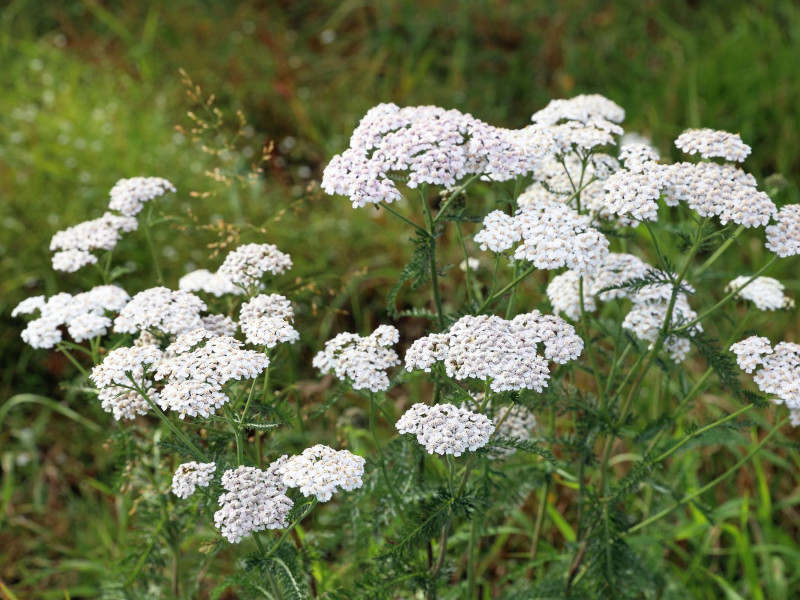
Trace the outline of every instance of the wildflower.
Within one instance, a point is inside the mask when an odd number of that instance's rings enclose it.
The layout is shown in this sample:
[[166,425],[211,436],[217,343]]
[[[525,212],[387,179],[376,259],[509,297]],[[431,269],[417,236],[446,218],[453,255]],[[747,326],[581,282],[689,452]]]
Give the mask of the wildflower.
[[396,424],[396,428],[402,434],[408,433],[416,436],[418,443],[424,446],[429,454],[450,454],[457,457],[467,450],[474,451],[487,444],[496,426],[484,415],[449,404],[438,404],[433,406],[417,403],[407,410]]
[[128,217],[135,217],[143,208],[145,203],[169,192],[176,192],[175,187],[165,179],[157,177],[135,177],[131,178],[118,180],[110,192],[111,199],[109,209],[117,211]]
[[475,235],[475,241],[480,244],[481,249],[501,252],[510,249],[515,242],[520,242],[514,253],[514,259],[530,261],[538,268],[553,269],[565,266],[582,274],[588,274],[596,270],[608,254],[609,242],[601,233],[589,225],[591,218],[580,214],[558,200],[542,198],[539,202],[525,205],[516,211],[512,218],[499,211],[492,211],[484,220],[484,228]]
[[236,322],[228,316],[220,314],[212,314],[201,317],[202,327],[205,331],[209,332],[216,336],[226,336],[230,337],[234,335],[238,327]]
[[327,502],[339,488],[350,491],[361,487],[365,461],[362,457],[353,454],[346,450],[337,451],[325,445],[318,444],[305,450],[299,455],[289,457],[275,470],[280,474],[283,484],[292,488],[298,488],[305,497],[314,496],[321,502]]
[[685,130],[675,141],[675,147],[690,155],[698,154],[703,158],[711,158],[718,157],[735,162],[742,162],[751,153],[751,147],[742,142],[740,135],[706,128]]
[[97,263],[97,258],[90,252],[98,250],[113,250],[121,238],[121,234],[136,230],[138,225],[135,218],[117,215],[107,212],[101,218],[86,221],[58,232],[53,237],[50,244],[50,251],[62,251],[56,253],[53,258],[53,265],[55,269],[73,272],[86,265]]
[[521,130],[507,130],[490,126],[468,114],[433,106],[399,107],[393,104],[381,104],[369,110],[352,134],[349,148],[343,153],[334,157],[323,173],[322,188],[328,193],[348,196],[355,208],[371,203],[392,202],[402,198],[392,179],[396,174],[407,173],[407,186],[413,189],[424,183],[451,188],[469,174],[485,175],[495,180],[507,180],[527,172],[552,149],[552,137],[540,128]]
[[752,336],[734,344],[729,349],[736,354],[739,366],[748,373],[753,372],[760,364],[760,368],[754,376],[754,381],[762,392],[776,396],[772,400],[777,404],[785,404],[790,411],[790,416],[793,425],[797,426],[797,411],[800,411],[800,343],[781,342],[772,347],[767,338]]
[[46,300],[42,295],[24,301],[12,311],[12,316],[39,312],[40,316],[29,323],[21,335],[23,341],[35,348],[53,348],[63,337],[60,327],[64,325],[74,341],[79,342],[106,334],[111,324],[111,319],[106,315],[124,308],[130,297],[126,292],[117,286],[108,285],[95,287],[91,290],[75,295],[60,293]]
[[205,269],[201,269],[190,272],[179,279],[178,289],[190,292],[203,292],[219,297],[226,295],[240,295],[244,293],[244,290],[234,284],[228,279],[216,273],[212,273]]
[[573,121],[586,124],[601,121],[608,121],[614,123],[621,123],[625,117],[624,109],[612,101],[598,94],[590,95],[579,95],[570,99],[561,99],[551,100],[545,108],[535,113],[532,117],[533,122],[545,125],[554,125],[563,121]]
[[354,390],[367,389],[376,392],[388,389],[390,383],[386,370],[400,363],[398,356],[391,346],[399,341],[399,332],[392,326],[382,325],[366,338],[353,333],[342,333],[325,343],[325,349],[317,354],[311,364],[324,374],[333,372],[339,380],[349,380]]
[[[510,390],[531,389],[541,392],[549,379],[548,359],[562,364],[579,357],[584,343],[572,327],[560,318],[533,311],[508,321],[496,316],[466,316],[461,318],[445,333],[428,335],[415,341],[406,353],[405,362],[408,371],[420,369],[428,372],[436,362],[443,362],[448,376],[458,380],[473,378],[482,380],[491,379],[491,389],[497,392]],[[544,346],[544,357],[536,353],[540,344]]]
[[620,149],[619,158],[626,168],[632,171],[637,171],[642,169],[646,163],[657,162],[660,158],[659,152],[649,144],[640,142],[636,143],[627,143],[622,145]]
[[162,359],[162,353],[156,346],[145,345],[119,348],[110,352],[101,363],[92,369],[90,378],[100,390],[98,394],[103,410],[112,414],[116,420],[133,419],[138,415],[145,415],[151,407],[139,392],[131,387],[135,384],[154,402],[159,402],[159,395],[150,379],[149,370]]
[[790,204],[782,207],[778,213],[777,218],[777,223],[766,228],[766,247],[780,257],[786,257],[800,254],[800,204]]
[[751,336],[732,345],[730,349],[736,356],[739,367],[747,373],[751,373],[755,370],[757,366],[762,364],[764,356],[772,354],[773,350],[769,341],[766,337]]
[[155,374],[156,379],[167,379],[168,383],[161,391],[158,402],[162,409],[176,411],[182,420],[186,415],[208,417],[230,400],[224,392],[223,388],[229,381],[256,378],[269,364],[269,358],[258,352],[242,349],[243,343],[230,337],[217,335],[204,329],[198,329],[179,336],[166,350],[165,357],[159,364]]
[[751,278],[747,276],[739,276],[730,282],[726,288],[726,292],[736,290],[747,284],[744,288],[737,293],[736,297],[753,302],[758,309],[763,311],[790,308],[794,306],[794,301],[789,297],[784,295],[784,285],[775,278],[760,276],[747,283]]
[[657,201],[666,182],[663,168],[659,164],[651,162],[644,162],[637,166],[637,170],[620,170],[608,178],[603,185],[606,192],[606,207],[611,213],[621,216],[628,216],[637,221],[657,221]]
[[192,461],[180,465],[174,474],[171,488],[173,493],[180,498],[185,499],[194,494],[196,487],[208,487],[216,470],[216,465],[214,462],[208,463],[199,463]]
[[116,332],[133,333],[146,330],[156,330],[173,336],[203,327],[200,312],[206,309],[206,304],[198,297],[188,292],[181,290],[174,291],[164,287],[155,287],[137,293],[131,300],[120,312],[114,322],[114,328]]
[[292,262],[289,255],[279,251],[275,245],[269,244],[246,244],[229,253],[216,274],[221,277],[244,289],[248,289],[258,286],[266,273],[274,275],[282,274],[292,267]]
[[663,191],[668,205],[676,205],[678,201],[684,201],[701,216],[718,216],[722,225],[731,222],[747,227],[765,226],[776,213],[775,205],[766,193],[757,190],[757,182],[753,176],[732,165],[703,162],[699,163],[679,163],[663,167],[667,182]]
[[253,532],[257,532],[266,529],[279,529],[287,527],[287,517],[294,503],[286,495],[287,487],[281,481],[277,471],[287,457],[282,457],[276,461],[265,471],[253,467],[241,466],[235,469],[225,471],[222,477],[222,487],[228,491],[219,497],[220,509],[214,513],[215,525],[229,542],[238,543]]
[[279,343],[293,343],[299,339],[299,335],[292,325],[294,315],[290,300],[278,294],[266,295],[262,294],[253,298],[242,305],[240,313],[240,326],[248,343],[272,348]]

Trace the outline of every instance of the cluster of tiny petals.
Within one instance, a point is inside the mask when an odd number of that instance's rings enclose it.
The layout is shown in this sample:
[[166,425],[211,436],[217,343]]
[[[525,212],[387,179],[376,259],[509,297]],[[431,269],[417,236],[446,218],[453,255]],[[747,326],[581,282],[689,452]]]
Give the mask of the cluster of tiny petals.
[[294,314],[290,301],[283,296],[276,294],[266,295],[262,294],[255,297],[242,305],[239,320],[240,327],[248,343],[271,348],[280,343],[295,343],[299,338],[299,334],[292,325]]
[[193,461],[181,464],[176,471],[173,477],[171,489],[174,494],[180,498],[185,499],[195,493],[197,487],[208,487],[216,470],[216,465],[214,462],[208,463],[200,463]]
[[775,224],[766,227],[766,247],[771,251],[781,257],[795,256],[800,253],[800,204],[790,204],[782,207],[777,215]]
[[76,295],[61,293],[46,299],[42,295],[24,301],[12,311],[12,316],[40,312],[39,317],[28,323],[21,335],[22,339],[32,347],[46,349],[51,348],[62,340],[61,326],[66,326],[68,332],[74,341],[79,342],[106,334],[112,322],[107,314],[121,310],[131,298],[122,288],[111,285],[104,285]]
[[230,400],[222,389],[231,380],[254,379],[270,365],[268,357],[256,351],[242,349],[242,342],[227,336],[219,336],[203,328],[180,335],[166,350],[164,358],[158,365],[155,375],[156,379],[167,379],[168,383],[160,392],[158,402],[162,409],[175,411],[181,419],[190,416],[209,417]]
[[769,277],[758,277],[749,282],[750,276],[739,276],[730,282],[726,288],[727,292],[739,290],[735,297],[753,302],[758,309],[763,311],[790,308],[794,307],[794,301],[789,297],[784,295],[784,286],[779,280]]
[[168,192],[176,192],[175,188],[168,180],[157,177],[134,177],[118,180],[111,190],[109,208],[129,217],[136,216],[143,208],[145,203],[163,195]]
[[666,178],[662,166],[651,161],[646,161],[637,166],[637,170],[620,170],[609,177],[605,182],[603,187],[606,193],[606,207],[611,213],[622,216],[628,216],[638,221],[657,221],[658,199],[666,182]]
[[688,130],[681,134],[675,141],[675,147],[690,155],[698,154],[703,158],[723,158],[728,161],[741,162],[751,153],[751,147],[743,142],[739,134],[705,128]]
[[52,266],[54,270],[69,273],[73,273],[90,264],[97,264],[98,258],[90,252],[82,250],[65,250],[54,253],[52,257]]
[[305,450],[300,454],[288,458],[275,470],[280,474],[283,484],[291,488],[298,488],[305,497],[314,496],[321,502],[327,502],[339,488],[347,492],[362,487],[365,459],[346,450],[337,451],[325,445],[318,444]]
[[205,330],[217,336],[225,336],[232,337],[236,332],[238,325],[231,317],[221,314],[211,314],[201,317],[202,327]]
[[216,273],[212,273],[205,269],[200,269],[191,272],[180,278],[178,286],[180,290],[191,292],[201,292],[220,297],[224,295],[240,295],[244,293],[244,290],[233,283],[228,279]]
[[354,389],[367,389],[376,392],[388,389],[390,382],[386,371],[399,363],[399,357],[391,347],[399,341],[399,331],[392,326],[382,325],[366,338],[353,333],[342,333],[327,342],[324,349],[313,358],[312,365],[323,373],[334,373],[339,380],[348,380]]
[[460,456],[465,450],[474,451],[486,445],[495,429],[491,420],[484,415],[450,404],[438,404],[431,406],[421,403],[416,403],[396,422],[396,429],[402,434],[411,434],[416,436],[418,443],[424,446],[429,454]]
[[282,252],[273,244],[247,244],[239,247],[227,255],[223,263],[219,269],[217,275],[243,288],[251,288],[260,284],[263,277],[268,273],[275,275],[283,274],[292,267],[292,261],[290,256]]
[[206,304],[199,298],[189,292],[181,290],[171,290],[165,287],[155,287],[137,293],[131,300],[120,312],[114,322],[114,328],[116,332],[131,333],[148,330],[157,330],[170,335],[177,335],[203,327],[200,312],[206,309]]
[[281,529],[287,526],[288,515],[294,504],[286,495],[286,488],[275,471],[286,458],[282,457],[265,471],[253,467],[241,466],[236,469],[225,471],[222,477],[222,486],[227,492],[222,494],[219,499],[220,509],[214,513],[215,525],[229,542],[238,543],[253,532],[262,531],[266,529]]
[[109,250],[114,249],[121,238],[122,233],[133,231],[137,229],[138,223],[135,218],[117,215],[107,212],[102,217],[87,221],[58,232],[53,237],[50,244],[50,250],[55,252],[52,259],[53,269],[65,272],[74,272],[87,265],[97,263],[97,257],[91,252],[99,250]]
[[162,353],[156,346],[150,345],[141,346],[124,347],[111,351],[100,364],[92,369],[90,378],[100,390],[98,395],[103,410],[112,414],[116,420],[133,419],[138,415],[146,414],[150,407],[146,400],[135,390],[129,389],[134,382],[143,389],[153,401],[158,402],[159,397],[147,373],[162,359]]
[[596,122],[587,125],[577,122],[569,122],[549,127],[548,130],[559,153],[563,155],[575,149],[589,151],[599,147],[610,145],[615,143],[614,133],[622,133],[621,127],[613,132],[604,126],[609,122]]
[[[405,361],[407,371],[418,370],[430,371],[435,362],[443,362],[448,376],[460,380],[471,378],[483,380],[491,378],[491,389],[497,392],[512,390],[531,389],[541,392],[549,380],[548,359],[562,364],[579,357],[584,345],[574,328],[560,318],[534,311],[508,321],[496,316],[465,316],[458,320],[447,333],[433,334],[416,340],[407,351]],[[544,356],[537,354],[538,344],[544,344]]]
[[658,161],[660,157],[659,153],[655,148],[648,144],[644,143],[629,143],[621,146],[619,156],[620,161],[624,164],[626,168],[632,171],[641,170],[645,163]]
[[760,390],[767,394],[774,395],[773,401],[778,404],[785,404],[790,411],[792,422],[795,426],[797,421],[796,411],[800,411],[800,344],[785,342],[781,342],[772,347],[767,338],[753,336],[738,342],[731,347],[731,351],[736,354],[739,367],[749,373],[761,366],[754,376],[754,381]]
[[763,361],[763,357],[773,353],[769,339],[765,337],[752,336],[733,344],[729,350],[735,354],[739,367],[747,373],[752,373]]
[[533,122],[545,125],[554,125],[562,121],[575,121],[583,123],[591,123],[600,120],[609,121],[613,123],[620,123],[626,118],[624,109],[609,99],[597,94],[575,96],[570,99],[561,99],[551,100],[547,106],[535,113],[531,118]]
[[466,176],[472,174],[484,175],[492,179],[507,180],[529,172],[533,165],[552,150],[552,136],[541,128],[533,127],[520,130],[509,130],[491,126],[467,114],[434,106],[399,107],[393,104],[381,104],[368,111],[351,136],[349,149],[332,159],[323,174],[322,187],[328,194],[348,195],[355,209],[371,203],[392,202],[402,198],[391,177],[403,173],[409,187],[414,188],[422,184],[430,184],[451,187]]
[[758,190],[755,178],[734,165],[709,162],[679,163],[662,167],[667,181],[663,190],[667,203],[673,205],[680,200],[684,201],[701,216],[717,216],[722,224],[731,222],[748,227],[765,226],[777,212],[775,205],[766,193]]
[[514,259],[530,261],[540,269],[555,269],[565,266],[582,274],[590,274],[598,269],[608,254],[609,242],[600,232],[589,225],[590,218],[577,212],[559,200],[541,198],[541,202],[526,204],[511,217],[499,211],[492,211],[484,220],[484,228],[475,235],[475,241],[480,244],[481,249],[502,252],[510,249],[514,243],[520,242],[514,253]]
[[[668,284],[657,284],[646,286],[630,296],[633,302],[633,306],[623,321],[622,327],[631,331],[640,339],[651,343],[651,348],[656,341],[664,325],[668,310],[672,293],[672,286]],[[685,293],[680,292],[676,295],[669,327],[673,327],[685,322],[693,321],[697,317],[697,313],[691,308]],[[690,349],[690,344],[687,339],[670,334],[664,341],[664,347],[670,354],[671,359],[676,362],[683,362]],[[693,335],[702,331],[702,326],[698,323],[689,329],[689,333]]]

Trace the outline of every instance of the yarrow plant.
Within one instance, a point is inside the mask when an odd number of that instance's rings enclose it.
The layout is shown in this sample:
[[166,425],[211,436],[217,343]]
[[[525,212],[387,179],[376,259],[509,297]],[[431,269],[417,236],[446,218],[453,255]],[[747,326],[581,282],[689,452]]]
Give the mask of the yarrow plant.
[[[230,249],[217,268],[190,266],[178,281],[166,280],[158,267],[151,288],[132,290],[112,282],[113,251],[125,233],[157,224],[152,211],[174,187],[161,177],[120,179],[104,216],[54,234],[54,268],[71,272],[95,263],[101,279],[90,291],[28,298],[11,314],[30,319],[21,338],[36,349],[57,349],[70,359],[102,409],[120,423],[121,454],[131,452],[130,432],[162,441],[140,501],[146,504],[158,487],[163,521],[148,533],[179,565],[204,553],[192,582],[173,566],[173,589],[200,596],[197,582],[225,549],[241,572],[217,584],[216,598],[235,585],[246,597],[327,598],[664,598],[668,556],[653,541],[677,509],[689,504],[709,516],[715,499],[704,493],[733,474],[788,423],[800,425],[800,345],[747,332],[762,311],[791,310],[795,304],[780,281],[764,274],[778,259],[800,254],[800,206],[780,207],[740,165],[752,151],[739,135],[710,129],[685,130],[674,142],[692,161],[671,163],[643,136],[623,143],[625,110],[600,94],[551,101],[519,129],[498,128],[454,109],[380,104],[363,116],[344,151],[330,160],[321,179],[324,192],[346,198],[356,210],[382,210],[413,234],[407,264],[385,292],[386,312],[350,320],[340,314],[317,333],[312,322],[322,307],[303,302],[301,277],[286,281],[294,265],[291,255],[264,239]],[[707,434],[724,430],[729,442],[751,443],[736,432],[747,425],[760,440],[745,457],[698,489],[691,484],[707,474],[669,479],[671,462],[688,448],[720,439]],[[713,273],[720,257],[743,235],[762,235],[767,260],[752,272]],[[133,596],[148,588],[145,573],[167,569],[148,549],[124,584]],[[779,408],[773,419],[761,393],[745,390],[740,370]],[[705,405],[701,393],[714,389],[719,401]],[[487,569],[500,555],[506,563],[496,574]],[[406,286],[431,295],[406,294]],[[346,554],[350,568],[335,565]]]

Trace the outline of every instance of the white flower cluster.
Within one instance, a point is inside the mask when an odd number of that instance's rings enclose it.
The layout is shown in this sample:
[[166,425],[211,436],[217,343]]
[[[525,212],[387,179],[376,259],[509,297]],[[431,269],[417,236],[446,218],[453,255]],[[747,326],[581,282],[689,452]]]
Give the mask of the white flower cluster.
[[747,285],[737,293],[736,297],[753,302],[758,309],[763,311],[790,308],[794,307],[794,300],[784,294],[784,285],[777,279],[761,276],[754,279],[748,284],[750,277],[746,276],[739,276],[730,282],[726,288],[727,293]]
[[[584,277],[583,289],[585,310],[590,313],[596,309],[596,299],[606,302],[612,299],[628,297],[629,293],[623,286],[633,279],[644,276],[648,270],[648,265],[636,256],[622,253],[609,253],[601,268],[591,276]],[[552,279],[547,288],[547,296],[555,312],[563,313],[572,320],[580,319],[579,274],[574,271],[566,271]]]
[[598,94],[580,95],[573,98],[552,100],[545,108],[535,113],[531,118],[534,123],[547,127],[548,132],[552,135],[560,153],[565,154],[572,150],[588,151],[596,147],[615,143],[613,135],[621,135],[623,130],[618,124],[624,120],[626,111],[612,101]]
[[249,289],[260,286],[262,279],[267,272],[273,275],[283,274],[292,267],[292,261],[290,256],[278,250],[277,246],[270,244],[247,244],[239,247],[227,255],[223,263],[219,269],[217,275],[244,289]]
[[622,169],[610,176],[604,183],[604,189],[606,193],[605,203],[608,211],[616,215],[629,217],[637,221],[647,220],[652,221],[657,220],[658,199],[667,182],[663,166],[651,161],[647,161],[637,165],[635,169]]
[[190,462],[181,464],[176,471],[173,477],[171,489],[174,494],[180,498],[185,499],[192,495],[196,491],[196,487],[208,487],[216,470],[216,465],[214,462],[208,463],[200,463],[192,461]]
[[172,335],[177,335],[203,327],[200,312],[206,309],[206,304],[198,297],[188,292],[181,290],[174,291],[164,287],[155,287],[137,293],[131,300],[120,312],[114,322],[114,328],[115,332],[132,333],[148,330],[155,330]]
[[286,528],[288,515],[294,504],[286,495],[287,487],[283,484],[277,470],[287,457],[282,457],[276,461],[265,471],[253,467],[241,466],[233,470],[226,470],[222,477],[222,486],[227,492],[222,494],[219,499],[220,509],[214,513],[215,525],[231,543],[238,543],[253,532],[269,529]]
[[[575,332],[574,328],[559,317],[542,314],[536,310],[530,313],[519,315],[510,321],[494,316],[463,316],[445,333],[428,335],[415,341],[405,354],[405,364],[408,371],[419,369],[429,372],[435,362],[443,362],[448,376],[460,380],[471,378],[483,380],[491,378],[491,389],[497,392],[512,390],[531,389],[541,392],[547,385],[549,377],[548,360],[563,364],[577,358],[583,349],[583,341]],[[544,344],[544,356],[537,354],[538,344]]]
[[262,294],[255,297],[242,305],[239,320],[240,327],[248,343],[272,348],[279,343],[293,343],[299,340],[299,334],[292,326],[294,315],[291,302],[283,296],[276,294],[266,295]]
[[513,217],[499,211],[492,211],[483,221],[484,228],[475,235],[474,240],[480,244],[481,249],[502,252],[509,250],[515,243],[520,242],[514,253],[514,259],[530,261],[537,267],[543,269],[555,269],[565,266],[582,274],[590,274],[598,269],[608,254],[609,242],[599,231],[589,225],[591,220],[587,215],[581,215],[565,204],[553,198],[541,198],[539,202],[526,205],[518,209]]
[[619,160],[631,171],[641,170],[647,162],[656,162],[660,160],[660,156],[659,151],[647,143],[635,142],[633,143],[626,143],[621,146],[619,154]]
[[201,317],[202,327],[204,330],[216,336],[234,336],[238,327],[236,322],[231,318],[226,315],[220,314],[211,314]]
[[386,370],[400,363],[399,357],[391,347],[400,339],[398,329],[388,325],[381,325],[369,336],[363,337],[353,333],[342,333],[325,343],[325,348],[314,357],[312,365],[324,374],[333,372],[339,380],[349,380],[354,390],[367,389],[376,392],[388,389],[390,383]]
[[690,155],[698,154],[703,158],[713,158],[717,157],[734,162],[742,162],[751,152],[751,147],[743,143],[740,135],[706,128],[700,129],[691,129],[684,132],[675,140],[675,147]]
[[179,336],[166,350],[164,359],[160,362],[156,371],[156,378],[169,380],[159,395],[158,404],[164,410],[173,410],[179,413],[179,418],[184,419],[186,415],[208,417],[230,400],[222,389],[229,381],[256,378],[269,364],[268,357],[258,352],[242,349],[243,343],[231,337],[215,335],[207,330],[199,329]]
[[736,356],[739,367],[747,373],[752,373],[763,361],[763,357],[773,352],[769,339],[765,337],[752,336],[731,345],[730,349]]
[[349,148],[343,153],[334,157],[324,171],[322,187],[327,193],[344,195],[350,198],[354,208],[364,206],[369,203],[394,202],[402,197],[391,178],[395,173],[407,173],[408,186],[414,188],[423,183],[451,187],[467,175],[478,174],[497,180],[505,180],[529,172],[532,166],[552,150],[552,137],[540,128],[532,127],[517,131],[493,127],[467,114],[434,106],[400,107],[393,104],[381,104],[368,111],[352,134]]
[[163,195],[168,192],[176,192],[175,187],[165,179],[157,177],[135,177],[131,178],[118,180],[110,192],[110,199],[109,208],[129,217],[135,217],[143,208],[145,203]]
[[794,256],[800,253],[800,204],[792,204],[781,207],[776,219],[777,223],[766,228],[766,247],[780,257]]
[[244,290],[234,284],[229,280],[217,273],[212,273],[204,268],[190,272],[179,279],[178,289],[190,292],[202,292],[219,297],[226,295],[240,295],[244,293]]
[[121,234],[137,230],[138,224],[135,218],[117,215],[107,212],[102,217],[87,221],[58,232],[53,237],[50,244],[50,251],[57,251],[52,257],[53,269],[68,272],[74,272],[86,265],[97,263],[97,257],[91,252],[98,250],[110,250],[115,247],[121,238]]
[[800,418],[800,344],[783,342],[771,347],[768,339],[761,337],[749,337],[735,344],[729,349],[737,355],[737,361],[742,369],[750,374],[759,364],[761,367],[753,378],[761,392],[777,396],[772,400],[777,404],[785,404],[790,411],[790,418],[793,425],[798,427]]
[[449,404],[439,404],[431,406],[421,403],[417,403],[407,410],[397,422],[396,427],[401,434],[411,434],[416,436],[418,443],[424,446],[429,454],[449,454],[457,457],[467,450],[474,451],[487,444],[496,427],[485,415]]
[[766,193],[758,190],[755,178],[734,165],[708,162],[699,163],[678,163],[663,167],[667,183],[663,190],[666,203],[671,206],[677,205],[678,201],[684,201],[701,216],[717,216],[723,225],[731,221],[746,227],[765,226],[777,213],[775,205]]
[[[641,340],[650,342],[650,348],[652,348],[664,326],[672,292],[672,284],[652,284],[644,287],[630,296],[633,306],[623,321],[622,327],[631,331]],[[689,306],[687,295],[680,290],[676,296],[671,318],[668,327],[673,328],[692,321],[697,317],[697,313]],[[682,363],[690,349],[690,343],[686,338],[675,335],[668,335],[662,345],[669,353],[673,361]],[[702,327],[698,322],[688,330],[688,335],[694,335],[702,331]]]
[[90,378],[100,390],[98,395],[103,410],[112,414],[116,420],[133,419],[138,415],[145,415],[150,407],[146,400],[135,390],[130,388],[135,384],[145,391],[152,401],[157,402],[160,398],[149,376],[152,367],[162,359],[162,353],[156,346],[150,345],[117,348],[107,354],[102,363],[92,369]]
[[286,486],[299,489],[304,496],[315,496],[319,502],[327,502],[339,488],[349,491],[362,487],[365,459],[346,450],[337,451],[325,445],[318,444],[305,450],[300,454],[288,458],[277,467],[277,472],[281,474],[282,481]]
[[105,314],[121,310],[131,298],[122,288],[110,285],[96,287],[89,291],[73,295],[66,293],[60,293],[46,300],[44,296],[31,297],[20,303],[12,312],[12,317],[39,312],[39,317],[29,322],[21,334],[22,340],[35,348],[48,349],[53,347],[64,338],[60,326],[65,325],[69,334],[76,343],[106,334],[113,321]]

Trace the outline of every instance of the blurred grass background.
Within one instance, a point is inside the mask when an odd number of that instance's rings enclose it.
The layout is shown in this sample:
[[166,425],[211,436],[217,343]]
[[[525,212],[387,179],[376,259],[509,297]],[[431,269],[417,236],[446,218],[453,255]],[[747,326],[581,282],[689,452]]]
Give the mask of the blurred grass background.
[[[126,507],[110,507],[102,447],[109,418],[91,403],[58,385],[73,372],[61,357],[33,351],[18,340],[22,324],[7,314],[22,299],[33,294],[79,291],[94,283],[91,273],[53,274],[48,242],[54,231],[101,214],[117,178],[147,175],[168,177],[180,190],[162,209],[190,224],[189,211],[201,225],[220,215],[235,223],[250,223],[267,232],[243,230],[243,241],[267,240],[292,253],[296,265],[292,275],[322,282],[307,297],[320,307],[321,323],[309,341],[318,345],[334,327],[333,306],[348,311],[352,329],[367,330],[383,313],[387,283],[410,253],[403,228],[367,210],[353,211],[346,200],[307,192],[330,157],[345,147],[351,130],[366,110],[380,102],[441,105],[467,111],[493,124],[520,128],[552,98],[601,92],[627,109],[626,130],[648,134],[664,155],[679,158],[670,142],[685,127],[703,126],[739,132],[754,151],[744,166],[761,180],[776,173],[786,180],[777,202],[797,202],[800,170],[800,4],[791,1],[729,2],[724,0],[614,3],[591,1],[504,2],[304,1],[222,3],[211,0],[136,1],[12,0],[0,8],[0,57],[4,86],[0,98],[0,399],[24,392],[55,398],[103,426],[92,430],[46,407],[23,403],[8,411],[0,433],[3,479],[0,531],[0,577],[21,597],[93,597],[124,536]],[[685,578],[700,577],[696,597],[797,598],[800,551],[796,546],[798,462],[795,454],[769,454],[721,492],[732,524],[711,527],[699,516],[686,522],[665,551],[689,567]],[[241,109],[249,124],[234,150],[219,158],[204,153],[174,126],[190,126],[185,112],[197,109],[187,99],[179,72],[182,67],[228,116]],[[215,268],[220,262],[205,245],[218,239],[215,231],[195,229],[188,236],[164,226],[155,233],[171,285],[191,266]],[[220,165],[243,174],[267,142],[275,141],[275,151],[258,186],[218,186],[202,174]],[[120,255],[134,270],[122,283],[133,290],[152,277],[142,238],[135,233],[122,242]],[[739,263],[760,265],[765,253],[756,234],[740,245]],[[770,274],[782,278],[795,297],[800,285],[795,262],[785,261]],[[769,321],[770,330],[797,342],[798,322],[782,315]],[[696,454],[676,470],[714,469],[714,456]],[[781,506],[763,506],[772,497],[781,497]]]

